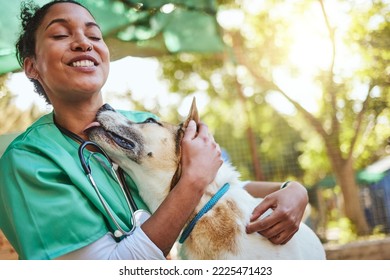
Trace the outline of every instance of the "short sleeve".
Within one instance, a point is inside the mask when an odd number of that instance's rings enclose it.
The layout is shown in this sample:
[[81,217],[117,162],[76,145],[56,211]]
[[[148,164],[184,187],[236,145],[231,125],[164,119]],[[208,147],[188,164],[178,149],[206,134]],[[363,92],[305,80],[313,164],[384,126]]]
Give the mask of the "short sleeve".
[[15,248],[22,259],[51,259],[86,245],[101,237],[108,231],[103,217],[82,192],[77,189],[67,174],[62,168],[41,153],[34,153],[27,151],[15,149],[10,149],[0,162],[1,174],[0,182],[1,216],[1,226],[7,237]]

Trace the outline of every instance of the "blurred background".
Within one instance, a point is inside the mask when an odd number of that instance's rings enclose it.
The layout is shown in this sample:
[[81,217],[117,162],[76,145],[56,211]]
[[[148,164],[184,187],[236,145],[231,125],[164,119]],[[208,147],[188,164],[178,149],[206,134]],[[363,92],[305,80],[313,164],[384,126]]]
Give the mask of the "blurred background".
[[[297,180],[307,187],[310,200],[305,221],[318,235],[326,247],[329,259],[390,259],[390,107],[390,0],[204,0],[150,1],[83,0],[101,26],[107,43],[111,51],[111,73],[103,91],[106,102],[119,109],[151,111],[165,120],[176,123],[182,120],[189,109],[192,98],[196,96],[202,120],[207,123],[224,152],[225,157],[233,163],[241,173],[243,180],[259,180],[276,181]],[[0,156],[12,140],[43,114],[52,109],[34,92],[33,87],[16,62],[14,44],[18,35],[20,1],[0,0]],[[0,231],[0,259],[16,259],[17,255]],[[50,1],[37,1],[40,6]]]

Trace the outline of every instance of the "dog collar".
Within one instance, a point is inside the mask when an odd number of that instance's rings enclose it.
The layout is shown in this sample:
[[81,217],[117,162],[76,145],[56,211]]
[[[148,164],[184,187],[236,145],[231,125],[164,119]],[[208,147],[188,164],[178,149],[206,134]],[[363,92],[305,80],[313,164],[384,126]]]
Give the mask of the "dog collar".
[[194,227],[200,218],[210,210],[218,201],[228,190],[230,188],[230,184],[226,182],[222,188],[218,190],[218,191],[204,206],[190,222],[184,230],[179,240],[179,243],[184,243],[184,242],[188,237],[192,231]]

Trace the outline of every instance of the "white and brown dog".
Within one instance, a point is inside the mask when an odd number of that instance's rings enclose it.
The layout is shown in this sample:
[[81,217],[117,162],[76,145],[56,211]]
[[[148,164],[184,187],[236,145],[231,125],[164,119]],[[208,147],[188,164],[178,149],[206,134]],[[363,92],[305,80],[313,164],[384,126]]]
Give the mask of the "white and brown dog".
[[[319,239],[311,229],[302,223],[298,231],[286,245],[275,245],[258,233],[247,234],[245,229],[253,210],[261,200],[253,197],[240,186],[238,173],[230,163],[224,162],[220,168],[214,181],[207,188],[193,214],[193,220],[188,221],[188,225],[184,232],[186,239],[182,236],[184,242],[180,248],[180,257],[188,259],[285,259],[325,259],[325,251]],[[198,120],[198,114],[194,101],[189,115],[183,125],[175,125],[150,119],[140,123],[133,123],[119,113],[110,108],[104,107],[97,113],[97,122],[87,130],[90,139],[98,143],[123,170],[130,175],[138,187],[140,195],[153,213],[165,198],[180,176],[180,142],[187,124],[191,119]]]

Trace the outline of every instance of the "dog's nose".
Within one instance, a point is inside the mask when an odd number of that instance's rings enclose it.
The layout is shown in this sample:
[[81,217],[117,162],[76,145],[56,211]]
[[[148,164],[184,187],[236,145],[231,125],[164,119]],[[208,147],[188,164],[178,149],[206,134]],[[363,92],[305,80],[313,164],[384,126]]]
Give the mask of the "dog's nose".
[[110,106],[110,105],[106,103],[107,104],[105,104],[98,110],[101,111],[114,111],[115,113],[115,109]]

